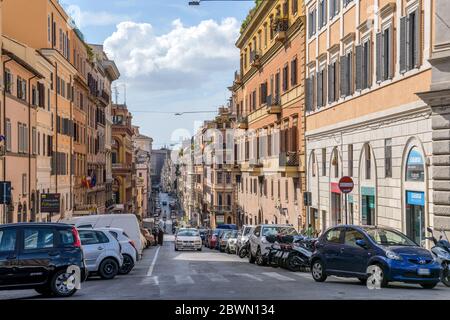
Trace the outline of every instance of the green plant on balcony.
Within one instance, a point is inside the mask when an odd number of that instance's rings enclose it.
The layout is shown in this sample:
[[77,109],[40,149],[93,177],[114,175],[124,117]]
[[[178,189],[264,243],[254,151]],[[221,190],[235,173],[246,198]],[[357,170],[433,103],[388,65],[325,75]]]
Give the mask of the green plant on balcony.
[[240,33],[242,34],[245,30],[249,24],[255,13],[263,1],[264,0],[255,0],[255,7],[254,7],[250,10],[248,14],[244,20],[241,25]]

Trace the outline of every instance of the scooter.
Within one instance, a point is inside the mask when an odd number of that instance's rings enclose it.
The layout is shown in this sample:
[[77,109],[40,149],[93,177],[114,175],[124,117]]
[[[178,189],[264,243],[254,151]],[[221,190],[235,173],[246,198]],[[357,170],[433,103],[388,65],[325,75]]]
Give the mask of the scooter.
[[[432,252],[435,256],[442,267],[441,276],[441,281],[445,286],[450,287],[450,273],[449,269],[450,263],[450,243],[446,234],[443,229],[440,230],[441,236],[440,234],[439,240],[436,239],[432,228],[428,226],[427,231],[433,235],[427,239],[433,241],[434,245],[431,249]],[[445,236],[445,240],[443,239],[443,235]]]
[[309,269],[310,263],[310,259],[312,255],[313,251],[311,247],[311,243],[313,243],[313,240],[308,238],[299,237],[294,240],[292,248],[286,261],[286,267],[290,270],[295,272]]
[[248,238],[240,248],[239,247],[238,255],[240,258],[244,258],[248,256],[250,248],[249,249],[250,244]]

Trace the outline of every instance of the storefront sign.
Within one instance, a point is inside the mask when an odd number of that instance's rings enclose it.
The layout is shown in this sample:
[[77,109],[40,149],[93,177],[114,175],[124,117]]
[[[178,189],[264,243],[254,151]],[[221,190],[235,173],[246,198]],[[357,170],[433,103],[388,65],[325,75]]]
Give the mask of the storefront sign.
[[54,193],[50,194],[41,194],[41,212],[50,213],[59,213],[60,211],[60,194],[58,193]]
[[223,224],[225,220],[224,217],[224,215],[216,215],[216,223],[219,224]]
[[424,192],[407,191],[407,204],[412,205],[416,205],[423,206],[425,205],[425,201]]
[[361,187],[361,193],[362,195],[371,196],[375,196],[375,188],[373,187],[363,187],[365,186]]
[[339,184],[337,183],[331,183],[331,192],[334,193],[339,193],[340,195],[341,191],[339,187]]

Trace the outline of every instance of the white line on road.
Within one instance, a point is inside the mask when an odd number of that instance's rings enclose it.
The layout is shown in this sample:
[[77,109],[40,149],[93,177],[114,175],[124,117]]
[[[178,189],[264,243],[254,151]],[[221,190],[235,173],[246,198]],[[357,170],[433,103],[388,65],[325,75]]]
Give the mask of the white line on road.
[[238,273],[235,275],[240,276],[241,276],[249,278],[253,280],[255,280],[261,282],[264,280],[260,278],[254,275],[253,275],[246,273]]
[[223,275],[211,273],[206,273],[205,276],[210,280],[213,282],[229,282],[229,280],[222,276]]
[[278,273],[274,272],[264,272],[263,275],[283,281],[295,281],[295,280],[286,276],[284,276]]
[[292,274],[297,276],[300,277],[310,279],[312,279],[312,277],[310,273],[309,273],[293,272]]
[[194,280],[189,276],[179,275],[175,275],[175,279],[177,284],[194,284]]
[[158,247],[158,248],[153,259],[152,263],[149,268],[147,273],[147,277],[153,276],[152,275],[154,267],[155,266],[159,251],[161,247]]

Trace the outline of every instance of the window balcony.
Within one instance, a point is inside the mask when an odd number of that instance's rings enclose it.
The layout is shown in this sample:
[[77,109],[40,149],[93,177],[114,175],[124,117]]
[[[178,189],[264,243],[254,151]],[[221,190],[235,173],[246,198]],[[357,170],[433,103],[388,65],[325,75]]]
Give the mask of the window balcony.
[[230,205],[215,205],[214,208],[214,213],[218,213],[220,214],[227,213],[231,213],[232,211],[232,206]]
[[248,118],[243,116],[241,116],[237,118],[237,128],[240,129],[248,129]]
[[281,152],[279,155],[279,172],[285,173],[287,177],[298,177],[299,173],[298,174],[300,163],[300,156],[299,152]]
[[286,39],[287,35],[287,31],[289,27],[289,22],[287,18],[279,18],[274,21],[273,27],[274,33],[274,37],[275,41],[280,42],[284,42]]
[[281,112],[281,105],[279,96],[274,95],[276,96],[269,95],[268,97],[267,95],[267,112],[270,114],[280,114]]

